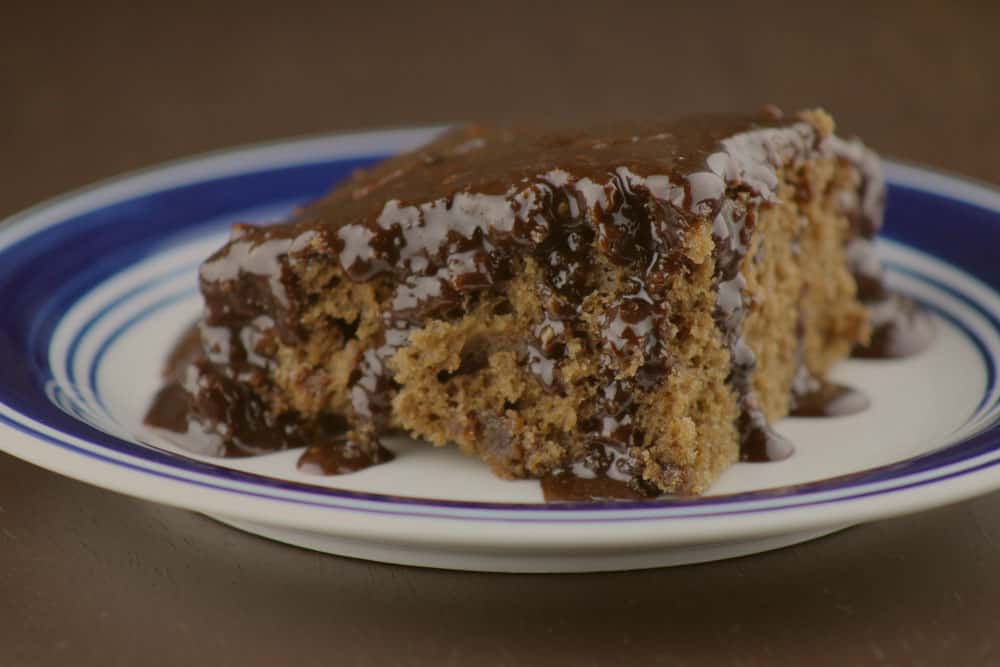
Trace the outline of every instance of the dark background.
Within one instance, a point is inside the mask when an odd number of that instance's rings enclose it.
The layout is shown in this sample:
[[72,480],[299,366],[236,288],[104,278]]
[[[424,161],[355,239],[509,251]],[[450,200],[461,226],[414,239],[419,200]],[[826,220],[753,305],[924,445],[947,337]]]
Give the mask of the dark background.
[[[465,120],[552,120],[574,123],[603,118],[653,117],[700,110],[754,109],[770,101],[788,109],[821,105],[884,154],[1000,183],[999,2],[850,3],[568,3],[266,3],[253,1],[141,7],[136,3],[59,3],[0,6],[0,217],[42,199],[123,171],[200,151],[297,134]],[[964,665],[1000,663],[999,496],[855,529],[799,547],[716,564],[621,574],[554,576],[509,576],[418,570],[314,554],[243,535],[199,516],[130,499],[71,482],[0,454],[0,665],[231,665],[810,664]]]

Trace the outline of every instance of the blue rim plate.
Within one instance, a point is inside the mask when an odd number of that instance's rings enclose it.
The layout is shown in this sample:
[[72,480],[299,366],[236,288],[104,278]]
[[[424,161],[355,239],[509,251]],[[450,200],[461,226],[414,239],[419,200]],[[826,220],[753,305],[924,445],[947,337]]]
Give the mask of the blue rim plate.
[[[541,553],[554,549],[597,549],[606,555],[640,546],[646,550],[821,532],[846,525],[945,504],[1000,488],[1000,390],[996,376],[1000,353],[1000,272],[995,259],[1000,242],[1000,191],[909,165],[887,164],[890,190],[882,250],[898,287],[924,301],[966,349],[966,366],[926,378],[926,384],[950,383],[963,395],[962,404],[940,409],[961,412],[938,440],[848,474],[820,475],[791,484],[750,487],[695,499],[665,499],[647,502],[556,505],[450,497],[431,498],[314,483],[250,469],[241,470],[145,443],[116,413],[114,394],[148,391],[149,380],[121,371],[130,353],[116,352],[122,339],[159,326],[154,319],[194,299],[194,268],[234,214],[272,218],[299,202],[315,198],[353,170],[428,141],[441,128],[417,128],[293,140],[196,157],[114,179],[40,204],[0,224],[0,360],[0,450],[73,478],[132,495],[213,514],[241,526],[268,526],[272,537],[304,543],[289,533],[319,535],[405,549],[421,545],[439,552]],[[442,560],[386,557],[344,546],[327,550],[401,562],[437,564]],[[141,358],[160,360],[167,350],[150,344]],[[126,360],[108,371],[115,353]]]

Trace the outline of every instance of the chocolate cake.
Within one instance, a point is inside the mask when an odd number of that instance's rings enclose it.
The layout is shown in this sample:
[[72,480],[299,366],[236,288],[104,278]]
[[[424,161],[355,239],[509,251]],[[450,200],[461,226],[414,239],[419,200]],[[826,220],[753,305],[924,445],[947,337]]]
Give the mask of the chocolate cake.
[[[316,472],[343,473],[392,458],[378,436],[398,429],[440,447],[451,443],[487,463],[500,477],[542,477],[553,494],[588,496],[703,492],[732,462],[785,457],[792,449],[768,425],[830,389],[821,383],[830,366],[870,339],[868,310],[859,298],[857,273],[873,299],[885,299],[871,238],[880,225],[883,191],[877,160],[863,145],[834,137],[832,118],[820,110],[785,116],[771,108],[758,115],[701,115],[675,120],[556,132],[472,126],[454,130],[424,148],[364,171],[280,225],[235,225],[230,241],[202,265],[199,279],[206,307],[188,354],[179,354],[147,421],[199,439],[204,452],[245,455],[305,446],[299,466]],[[578,480],[590,480],[582,494],[568,489]]]

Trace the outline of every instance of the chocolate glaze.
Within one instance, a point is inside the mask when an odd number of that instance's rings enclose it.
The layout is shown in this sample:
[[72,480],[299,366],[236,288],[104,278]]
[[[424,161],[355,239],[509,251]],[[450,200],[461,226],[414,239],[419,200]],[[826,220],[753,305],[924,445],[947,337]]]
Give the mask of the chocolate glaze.
[[798,366],[791,383],[789,402],[789,416],[798,417],[834,417],[847,416],[862,412],[870,407],[870,402],[866,395],[858,390],[817,377],[809,370],[805,362],[804,339],[801,317],[797,328],[798,342]]
[[761,463],[780,461],[790,457],[794,452],[794,445],[786,438],[777,433],[767,421],[760,409],[753,411],[744,411],[740,418],[740,428],[742,435],[740,455],[740,462]]
[[632,500],[654,497],[660,494],[657,489],[642,481],[629,454],[621,447],[608,445],[594,445],[584,458],[543,478],[541,484],[544,497],[548,502],[561,501],[572,502],[605,499]]
[[854,358],[876,359],[904,358],[915,355],[927,348],[934,339],[934,331],[933,322],[925,310],[910,299],[898,294],[887,294],[879,300],[865,303],[869,306],[872,326],[871,338],[867,344],[857,346],[851,351]]
[[865,411],[871,406],[867,396],[859,390],[815,377],[801,365],[792,383],[789,411],[789,416],[798,417],[834,417],[847,416]]
[[544,499],[548,502],[582,502],[598,500],[642,500],[652,497],[637,491],[626,482],[605,477],[585,478],[570,474],[561,473],[543,477],[540,481]]
[[320,475],[335,475],[348,473],[393,460],[395,455],[381,444],[377,444],[373,451],[358,446],[345,437],[344,439],[314,442],[301,455],[297,462],[298,469],[303,472]]
[[[583,338],[578,304],[595,287],[595,269],[602,261],[628,268],[631,281],[617,304],[603,315],[606,354],[598,391],[581,413],[580,434],[595,462],[616,451],[612,468],[583,463],[587,475],[604,476],[613,468],[618,481],[640,494],[647,493],[633,456],[647,437],[635,422],[636,392],[656,387],[671,369],[671,357],[664,335],[670,326],[666,295],[668,277],[688,269],[681,244],[692,225],[710,223],[716,246],[717,324],[733,359],[729,380],[740,401],[744,460],[774,459],[790,454],[790,446],[769,428],[750,384],[756,360],[740,334],[746,314],[740,270],[760,209],[775,199],[778,169],[832,150],[868,170],[868,153],[851,143],[825,141],[811,123],[770,112],[756,116],[700,115],[673,122],[609,127],[586,133],[517,132],[471,127],[455,131],[428,147],[365,172],[283,224],[267,227],[237,225],[229,242],[204,263],[199,274],[206,312],[199,326],[200,352],[173,373],[147,419],[148,423],[199,436],[225,455],[244,455],[310,445],[299,465],[313,471],[340,472],[387,459],[375,436],[387,428],[390,402],[396,387],[386,363],[427,318],[461,315],[483,294],[511,278],[529,256],[544,270],[538,289],[547,311],[524,347],[525,360],[546,390],[559,392],[567,342]],[[310,296],[297,282],[297,264],[317,260],[337,263],[348,281],[375,283],[385,294],[380,340],[360,354],[351,377],[351,408],[348,414],[308,416],[289,411],[275,415],[260,402],[260,391],[269,387],[276,343],[295,344],[305,338],[300,318]],[[861,237],[878,228],[880,182],[866,172],[867,191],[849,208]],[[502,414],[483,414],[477,430],[494,432],[498,452],[513,446]],[[633,377],[618,377],[616,355],[639,355],[644,362]],[[567,461],[564,475],[579,475],[579,461]],[[357,322],[342,322],[346,337]],[[185,398],[187,411],[175,408]]]
[[885,194],[885,185],[878,159],[859,142],[830,137],[830,145],[835,154],[855,165],[862,179],[856,199],[851,199],[851,192],[844,192],[848,199],[841,204],[856,234],[846,248],[848,262],[858,287],[858,298],[869,308],[872,330],[870,341],[866,344],[856,346],[852,353],[855,358],[878,359],[900,358],[915,355],[927,348],[934,338],[933,323],[926,311],[910,299],[888,291],[885,285],[883,268],[877,252],[875,237],[883,222]]
[[148,426],[176,433],[186,433],[188,429],[189,415],[190,410],[188,393],[179,383],[171,381],[163,385],[157,392],[144,418],[144,423]]
[[307,447],[298,462],[299,469],[310,473],[341,474],[391,460],[394,455],[376,440],[357,438],[343,418],[336,415],[327,415],[315,420],[295,420],[294,415],[284,414],[274,417],[247,387],[219,373],[215,373],[203,347],[204,341],[214,339],[204,335],[203,327],[196,323],[183,334],[169,355],[164,370],[165,384],[157,393],[145,417],[146,425],[163,431],[172,442],[201,454],[236,458],[295,448]]

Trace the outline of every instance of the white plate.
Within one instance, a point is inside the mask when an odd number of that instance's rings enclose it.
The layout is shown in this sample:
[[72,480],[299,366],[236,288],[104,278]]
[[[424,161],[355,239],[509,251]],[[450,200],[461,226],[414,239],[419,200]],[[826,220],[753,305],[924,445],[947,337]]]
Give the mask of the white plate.
[[955,502],[1000,487],[1000,392],[995,377],[1000,348],[1000,272],[991,259],[1000,243],[1000,195],[994,190],[912,167],[889,165],[891,187],[883,250],[893,286],[925,303],[934,313],[939,336],[931,349],[916,358],[888,361],[849,360],[834,370],[834,378],[866,390],[873,408],[852,418],[783,420],[777,427],[798,445],[794,457],[778,463],[733,465],[705,497],[625,503],[545,505],[537,481],[499,481],[485,466],[450,449],[437,449],[403,439],[389,441],[397,460],[347,476],[322,478],[297,472],[294,451],[248,459],[200,458],[158,439],[141,424],[168,348],[199,312],[195,267],[221,243],[230,222],[277,220],[295,204],[314,197],[355,168],[428,140],[436,127],[290,141],[192,159],[122,178],[40,205],[0,226],[0,360],[0,449],[54,471],[116,491],[206,513],[232,525],[282,541],[333,553],[403,564],[492,571],[584,571],[641,568],[719,559],[783,546],[862,522]]

